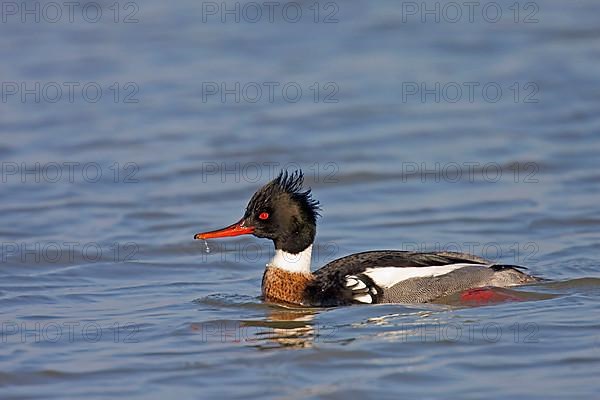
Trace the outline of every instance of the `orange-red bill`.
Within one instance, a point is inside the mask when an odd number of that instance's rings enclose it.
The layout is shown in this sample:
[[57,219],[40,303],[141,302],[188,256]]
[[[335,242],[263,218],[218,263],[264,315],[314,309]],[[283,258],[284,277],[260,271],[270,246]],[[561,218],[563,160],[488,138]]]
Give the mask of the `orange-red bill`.
[[193,238],[197,240],[200,239],[200,240],[216,238],[237,236],[246,234],[250,234],[254,232],[254,227],[244,225],[245,221],[243,219],[229,226],[222,229],[206,232],[196,234]]

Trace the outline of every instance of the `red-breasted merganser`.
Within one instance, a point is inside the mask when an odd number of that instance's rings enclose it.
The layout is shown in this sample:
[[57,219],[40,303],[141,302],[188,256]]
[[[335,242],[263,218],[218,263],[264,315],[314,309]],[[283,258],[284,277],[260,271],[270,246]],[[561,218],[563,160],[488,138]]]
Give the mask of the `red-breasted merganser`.
[[360,303],[418,303],[433,302],[439,298],[457,293],[479,293],[470,289],[486,287],[506,287],[536,282],[540,280],[519,270],[524,268],[512,265],[500,265],[475,255],[453,252],[415,252],[390,250],[370,251],[349,255],[333,261],[314,272],[310,270],[312,247],[316,232],[316,222],[320,209],[319,202],[313,199],[310,188],[303,190],[303,171],[288,172],[283,170],[279,176],[258,190],[251,199],[241,220],[223,229],[196,234],[194,238],[202,240],[251,234],[257,237],[272,239],[275,247],[275,255],[266,267],[262,281],[262,294],[266,301],[283,302],[307,306],[336,306]]

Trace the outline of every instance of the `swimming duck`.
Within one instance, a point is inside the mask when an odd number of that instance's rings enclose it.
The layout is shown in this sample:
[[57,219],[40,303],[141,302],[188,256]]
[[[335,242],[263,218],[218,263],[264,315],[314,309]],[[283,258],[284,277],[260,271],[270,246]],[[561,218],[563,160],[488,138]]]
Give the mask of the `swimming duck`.
[[320,209],[319,202],[314,199],[310,189],[303,189],[304,177],[302,171],[298,170],[291,173],[284,171],[257,191],[248,203],[244,216],[237,222],[222,229],[195,234],[194,239],[202,240],[251,234],[259,238],[267,238],[274,242],[275,254],[267,265],[262,278],[262,295],[266,301],[290,303],[298,305],[324,307],[357,304],[396,303],[420,303],[433,302],[443,297],[459,293],[469,296],[489,295],[481,288],[494,287],[508,287],[538,282],[539,278],[526,274],[521,266],[498,264],[471,254],[452,252],[417,252],[393,250],[366,251],[345,256],[330,262],[318,270],[311,272],[311,256]]

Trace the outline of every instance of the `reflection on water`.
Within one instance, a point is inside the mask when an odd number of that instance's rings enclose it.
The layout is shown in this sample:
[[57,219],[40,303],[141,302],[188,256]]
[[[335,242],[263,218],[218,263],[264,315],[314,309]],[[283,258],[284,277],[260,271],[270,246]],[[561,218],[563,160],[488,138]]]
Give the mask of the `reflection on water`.
[[[516,321],[503,327],[500,322],[492,321],[487,322],[470,318],[448,318],[448,314],[457,314],[472,307],[481,307],[500,306],[504,303],[464,303],[457,294],[445,298],[435,304],[409,305],[392,305],[402,312],[386,313],[391,306],[385,306],[386,310],[377,311],[382,306],[353,306],[357,314],[369,309],[369,316],[357,321],[330,326],[321,324],[318,314],[332,310],[270,305],[268,314],[263,319],[239,321],[239,326],[243,344],[263,350],[294,348],[325,347],[329,344],[347,345],[355,341],[382,340],[398,344],[407,343],[445,343],[449,344],[466,343],[498,343],[505,336],[520,343],[537,343],[540,339],[540,328],[537,323],[529,321]],[[520,301],[533,302],[553,299],[566,295],[573,290],[583,289],[587,292],[600,290],[600,280],[595,278],[580,279],[530,286],[534,291],[516,290],[501,288],[501,291],[518,297]],[[554,293],[547,293],[544,289],[551,289]]]
[[[367,340],[370,335],[389,341],[395,341],[399,343],[431,341],[445,341],[449,342],[474,341],[476,333],[474,321],[460,322],[448,322],[446,313],[456,313],[472,307],[483,307],[500,306],[508,302],[533,302],[554,299],[577,290],[589,293],[600,289],[600,278],[583,278],[572,280],[531,285],[519,289],[493,288],[496,294],[506,295],[498,301],[494,299],[490,301],[465,301],[460,294],[453,294],[439,299],[436,303],[415,305],[385,305],[386,308],[393,307],[403,311],[391,313],[377,313],[381,306],[352,306],[350,310],[363,311],[367,309],[372,310],[371,315],[363,320],[333,325],[324,325],[319,320],[319,315],[333,310],[276,304],[264,304],[258,299],[248,299],[241,296],[216,295],[195,301],[200,304],[219,304],[226,307],[251,307],[264,309],[267,314],[259,319],[234,321],[219,320],[192,324],[191,329],[201,335],[203,341],[217,341],[241,344],[263,350],[294,348],[310,348],[333,343],[341,345],[350,343],[356,340]],[[339,337],[339,330],[346,326],[359,330],[377,327],[386,328],[373,334]],[[477,327],[481,336],[489,342],[496,342],[489,332],[491,328],[498,330],[498,323],[489,322],[484,327]],[[538,329],[535,324],[526,323],[524,329],[531,331]]]
[[[255,332],[254,337],[256,342],[255,346],[260,349],[268,349],[280,347],[293,348],[305,348],[312,347],[315,342],[322,340],[326,340],[328,334],[325,327],[319,326],[315,326],[313,320],[316,314],[316,311],[305,310],[301,309],[284,309],[271,310],[266,320],[262,321],[243,321],[241,326],[256,328],[264,328],[264,330]],[[329,329],[333,330],[334,326]]]

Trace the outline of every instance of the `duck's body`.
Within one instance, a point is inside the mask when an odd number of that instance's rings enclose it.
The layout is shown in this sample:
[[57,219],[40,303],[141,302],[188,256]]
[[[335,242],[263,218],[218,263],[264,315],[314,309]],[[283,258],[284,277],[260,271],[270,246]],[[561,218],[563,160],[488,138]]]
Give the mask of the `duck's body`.
[[491,287],[506,287],[537,282],[539,279],[521,272],[522,266],[500,265],[470,254],[450,252],[434,252],[430,253],[387,250],[357,253],[333,261],[311,273],[312,245],[316,230],[318,203],[311,198],[310,191],[300,192],[302,181],[302,173],[291,174],[282,173],[279,177],[258,191],[253,197],[242,220],[224,229],[195,235],[195,239],[203,239],[248,234],[273,239],[276,250],[275,255],[265,270],[262,281],[262,292],[265,300],[309,306],[336,306],[360,303],[372,304],[381,303],[418,303],[433,302],[437,299],[474,288]]
[[[517,266],[499,265],[479,257],[463,253],[445,252],[428,253],[384,250],[366,252],[354,254],[332,261],[313,273],[309,271],[292,271],[285,266],[280,267],[272,262],[267,265],[262,282],[262,292],[265,300],[313,306],[338,306],[359,303],[373,304],[380,303],[420,303],[433,302],[437,299],[474,288],[489,287],[506,287],[536,282],[538,279],[521,272]],[[287,264],[293,259],[290,257]]]

